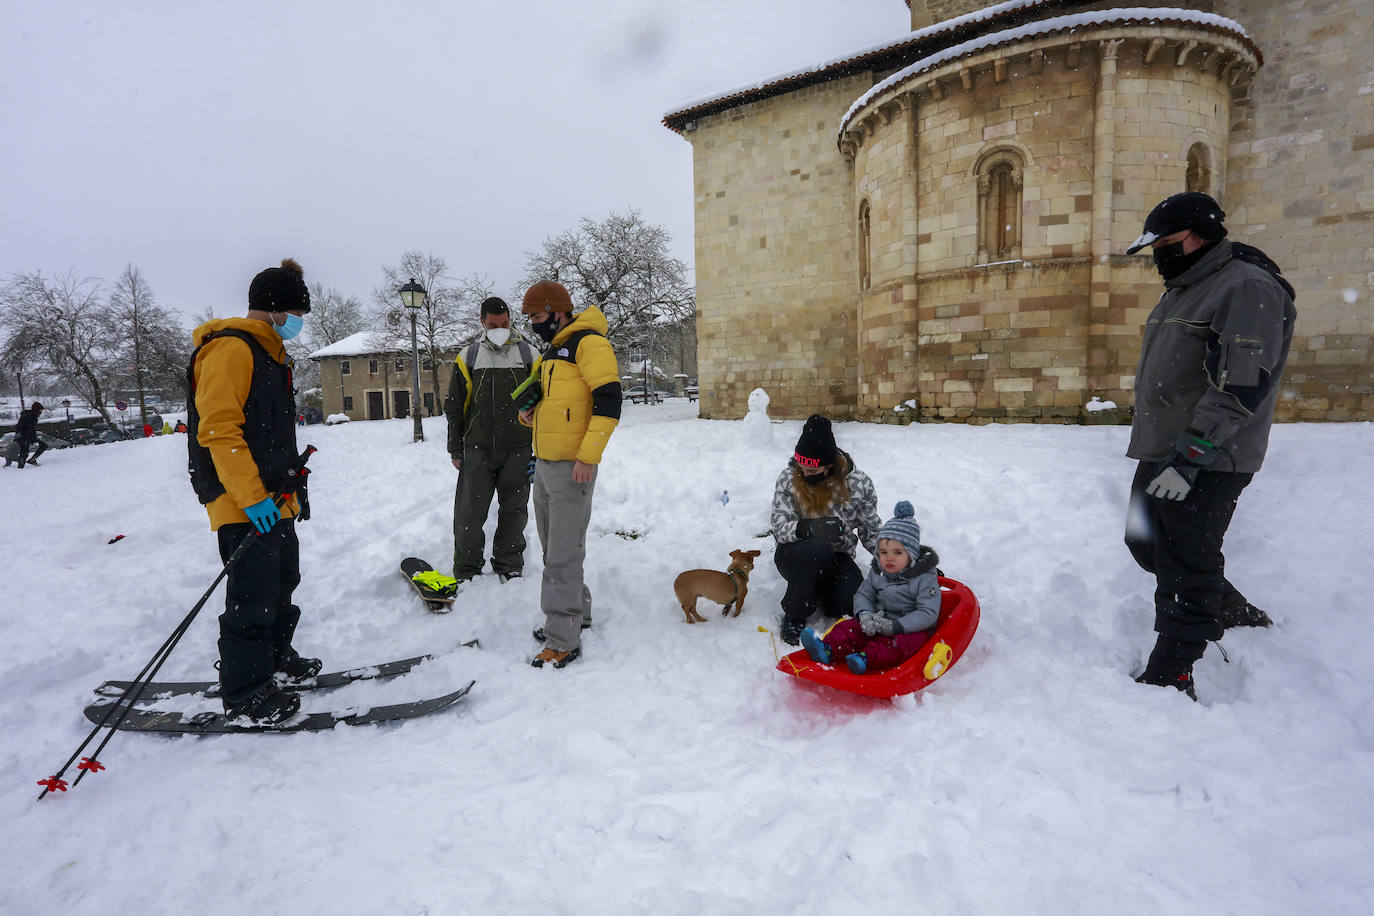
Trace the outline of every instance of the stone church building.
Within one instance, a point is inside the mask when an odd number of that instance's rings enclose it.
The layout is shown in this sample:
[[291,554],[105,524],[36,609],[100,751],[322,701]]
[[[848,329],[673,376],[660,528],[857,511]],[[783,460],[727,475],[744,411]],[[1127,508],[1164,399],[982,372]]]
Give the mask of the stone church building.
[[1374,419],[1374,307],[1374,44],[1374,0],[1139,0],[1118,4],[1069,0],[908,0],[911,32],[829,62],[671,110],[663,122],[693,145],[701,416],[743,416],[751,389],[767,388],[776,417],[802,417],[815,410],[858,419],[1077,422],[1093,397],[1129,407],[1142,327],[1163,288],[1148,253],[1123,255],[1154,203],[1179,190],[1204,190],[1221,201],[1231,236],[1266,250],[1297,290],[1298,322],[1278,412],[1284,420]]

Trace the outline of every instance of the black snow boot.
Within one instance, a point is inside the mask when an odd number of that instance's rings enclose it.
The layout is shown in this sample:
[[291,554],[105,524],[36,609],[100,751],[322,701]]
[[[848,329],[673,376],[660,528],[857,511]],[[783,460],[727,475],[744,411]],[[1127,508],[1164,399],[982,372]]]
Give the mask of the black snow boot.
[[285,686],[292,686],[299,685],[316,676],[322,669],[322,660],[318,658],[311,658],[303,657],[292,648],[288,648],[284,653],[278,655],[274,677],[278,685]]
[[1193,664],[1205,653],[1206,643],[1180,640],[1160,634],[1144,671],[1135,679],[1139,683],[1160,686],[1169,686],[1187,694],[1193,701],[1197,699],[1192,671]]
[[254,724],[271,725],[280,724],[295,715],[300,708],[301,700],[297,694],[282,690],[270,681],[247,698],[237,703],[225,703],[225,717],[231,720],[241,716],[248,717]]
[[800,636],[807,623],[803,620],[799,621],[785,615],[781,619],[779,638],[787,645],[796,646],[800,645]]

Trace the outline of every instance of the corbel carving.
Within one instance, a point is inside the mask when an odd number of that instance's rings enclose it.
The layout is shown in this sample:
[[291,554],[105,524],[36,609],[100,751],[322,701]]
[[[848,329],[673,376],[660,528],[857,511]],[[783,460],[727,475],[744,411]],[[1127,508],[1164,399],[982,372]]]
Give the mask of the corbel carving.
[[963,89],[966,91],[972,90],[973,80],[971,71],[967,67],[959,69],[959,75]]
[[1002,82],[1006,80],[1007,72],[1007,60],[1004,58],[998,58],[994,63],[994,78],[995,82]]
[[1179,50],[1175,62],[1177,66],[1184,66],[1190,53],[1198,47],[1198,42],[1195,40],[1187,40]]
[[946,92],[942,84],[939,80],[932,80],[929,84],[929,90],[934,100],[941,101],[946,97]]
[[1040,49],[1036,49],[1031,52],[1029,56],[1029,69],[1031,74],[1036,75],[1042,73],[1044,62],[1044,52]]
[[1156,37],[1149,42],[1144,59],[1144,63],[1148,65],[1152,62],[1160,50],[1165,46],[1166,42],[1164,38]]
[[1115,39],[1109,39],[1099,42],[1100,60],[1106,60],[1115,59],[1118,55],[1119,49],[1124,39],[1117,38]]
[[1079,60],[1082,49],[1082,42],[1073,42],[1068,47],[1066,51],[1066,65],[1069,70],[1077,70],[1079,65]]

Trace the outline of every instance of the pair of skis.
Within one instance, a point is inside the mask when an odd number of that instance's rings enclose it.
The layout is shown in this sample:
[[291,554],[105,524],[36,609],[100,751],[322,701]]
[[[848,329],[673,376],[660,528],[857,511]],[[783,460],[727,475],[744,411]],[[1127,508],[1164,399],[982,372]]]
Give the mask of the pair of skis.
[[[329,729],[341,722],[352,725],[363,725],[419,717],[442,709],[465,697],[476,681],[470,681],[466,686],[441,696],[385,706],[357,706],[302,715],[277,725],[259,725],[247,720],[228,720],[221,712],[207,711],[191,715],[135,705],[123,717],[118,726],[121,730],[199,734],[247,732],[290,732]],[[406,673],[433,656],[422,655],[411,658],[318,675],[291,688],[297,692],[333,690],[359,681],[390,679]],[[150,702],[175,697],[188,696],[219,697],[219,684],[213,680],[187,682],[150,682],[144,687],[140,702]],[[87,719],[97,724],[105,722],[111,706],[115,705],[131,685],[129,681],[105,681],[93,691],[109,701],[90,704],[84,711]],[[475,640],[464,645],[474,647],[478,645]]]

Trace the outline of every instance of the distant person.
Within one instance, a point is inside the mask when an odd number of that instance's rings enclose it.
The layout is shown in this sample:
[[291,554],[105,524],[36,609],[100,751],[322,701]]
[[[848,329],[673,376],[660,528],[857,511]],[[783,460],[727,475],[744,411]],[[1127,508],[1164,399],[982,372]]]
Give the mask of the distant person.
[[145,423],[142,428],[143,434],[145,438],[154,436],[155,433],[153,427],[150,423]]
[[175,426],[174,431],[177,433],[187,433],[187,427],[184,421],[178,420]]
[[822,636],[808,626],[801,633],[801,642],[812,659],[823,664],[844,664],[856,675],[895,667],[910,658],[926,643],[938,621],[941,604],[936,552],[920,542],[920,529],[909,501],[897,502],[893,516],[878,531],[877,552],[867,575],[854,597],[852,616],[843,619]]
[[[34,401],[29,409],[20,412],[16,429],[16,446],[15,459],[20,470],[28,464],[39,466],[37,459],[48,447],[39,439],[37,425],[38,418],[44,408],[40,402]],[[4,466],[9,467],[13,459],[7,453]],[[29,450],[36,442],[38,446],[30,457]]]
[[788,465],[776,480],[771,512],[771,529],[776,542],[775,564],[788,585],[782,600],[781,640],[795,646],[809,619],[818,614],[837,618],[848,614],[864,577],[853,557],[860,542],[874,557],[878,554],[877,537],[883,522],[876,512],[876,494],[869,476],[856,468],[851,457],[837,447],[829,419],[816,413],[807,419]]
[[284,342],[299,334],[311,300],[299,264],[286,258],[279,267],[264,269],[251,281],[247,316],[208,321],[194,331],[188,423],[191,482],[218,537],[219,555],[225,563],[246,537],[254,541],[229,572],[219,640],[221,698],[228,718],[243,716],[257,723],[280,724],[298,712],[301,699],[287,688],[319,673],[322,661],[300,656],[291,644],[302,610],[290,601],[300,578],[296,517],[305,517],[303,501],[292,495],[278,508],[273,497],[286,481],[286,472],[297,462],[296,411]]
[[1173,195],[1157,205],[1145,219],[1143,234],[1126,250],[1129,255],[1149,245],[1166,289],[1146,323],[1134,388],[1136,399],[1128,456],[1139,461],[1131,488],[1126,543],[1137,564],[1156,577],[1154,630],[1159,634],[1139,682],[1177,688],[1196,700],[1192,668],[1205,652],[1207,641],[1220,639],[1228,626],[1271,626],[1269,615],[1250,603],[1226,578],[1222,543],[1240,495],[1263,463],[1296,316],[1292,289],[1273,262],[1258,249],[1225,239],[1224,213],[1212,197],[1195,191]]
[[511,330],[509,307],[500,297],[488,297],[478,308],[483,335],[456,355],[444,408],[448,430],[447,446],[453,466],[459,471],[455,492],[453,576],[461,583],[480,574],[484,566],[485,538],[484,527],[494,494],[498,502],[497,522],[492,545],[491,566],[503,582],[522,576],[526,543],[524,531],[528,521],[531,480],[526,471],[532,458],[531,430],[520,423],[512,394],[528,377],[538,355],[528,342]]
[[553,280],[540,280],[523,295],[522,310],[535,333],[549,344],[539,364],[540,401],[520,412],[521,421],[534,427],[533,453],[537,458],[533,480],[533,504],[544,560],[541,601],[546,623],[534,633],[545,645],[530,664],[562,668],[581,655],[581,630],[591,626],[591,594],[585,582],[586,536],[599,464],[605,447],[620,418],[622,397],[616,354],[606,337],[608,326],[604,313],[592,304],[574,316],[572,300],[566,288]]
[[173,428],[170,421],[164,421],[164,423],[160,433],[160,435],[169,435],[173,433]]

